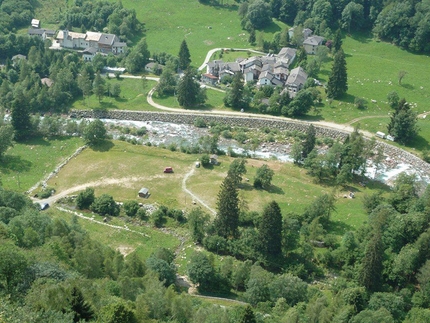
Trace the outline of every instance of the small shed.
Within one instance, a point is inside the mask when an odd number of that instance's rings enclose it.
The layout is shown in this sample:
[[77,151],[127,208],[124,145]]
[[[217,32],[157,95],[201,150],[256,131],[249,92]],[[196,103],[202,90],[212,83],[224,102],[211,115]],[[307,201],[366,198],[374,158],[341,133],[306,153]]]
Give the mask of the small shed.
[[218,156],[215,154],[214,154],[210,156],[210,164],[217,165],[218,163]]
[[31,22],[31,26],[34,28],[40,28],[40,20],[36,19],[32,19]]
[[146,188],[141,188],[138,193],[138,196],[144,198],[148,198],[149,196],[149,190]]

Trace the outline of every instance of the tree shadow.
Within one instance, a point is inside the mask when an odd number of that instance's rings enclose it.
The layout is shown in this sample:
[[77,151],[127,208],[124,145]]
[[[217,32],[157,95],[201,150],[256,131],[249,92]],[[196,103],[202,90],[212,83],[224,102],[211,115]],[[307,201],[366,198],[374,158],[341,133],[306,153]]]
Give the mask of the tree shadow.
[[98,152],[104,152],[108,151],[114,147],[115,146],[113,142],[109,140],[104,140],[92,146],[90,146],[91,149]]
[[330,221],[327,229],[330,233],[341,236],[343,236],[346,232],[355,230],[351,225],[347,224],[342,221],[338,220],[340,221]]
[[309,121],[318,121],[325,120],[325,118],[320,114],[316,114],[312,115],[306,115],[297,117],[296,119],[300,120]]
[[401,86],[402,87],[409,90],[413,90],[416,88],[412,85],[407,83],[402,83]]
[[412,142],[406,145],[406,147],[413,148],[421,150],[428,149],[426,150],[430,150],[430,145],[428,141],[425,138],[418,134],[413,140]]
[[245,191],[252,191],[254,189],[253,185],[252,185],[248,182],[241,182],[240,184],[239,182],[238,188]]
[[118,109],[117,105],[113,104],[115,103],[109,102],[103,102],[103,101],[98,104],[100,104],[100,108],[103,109],[107,110],[108,109]]
[[361,43],[366,44],[364,43],[369,43],[373,40],[373,36],[371,33],[355,32],[351,34],[348,34],[347,37],[349,37]]
[[50,142],[42,137],[33,137],[21,142],[24,144],[29,145],[46,146],[50,146],[51,144]]
[[270,193],[281,195],[285,195],[285,193],[283,189],[275,185],[269,185],[271,186],[267,188],[266,191]]
[[33,163],[30,161],[22,159],[21,156],[11,155],[4,155],[0,163],[0,169],[1,173],[8,174],[12,171],[13,172],[25,172],[30,170]]
[[340,98],[342,102],[346,102],[354,104],[355,99],[356,97],[354,95],[347,93],[345,94]]
[[270,24],[261,30],[265,33],[274,33],[280,31],[281,31],[281,29],[278,25],[273,22],[273,19]]

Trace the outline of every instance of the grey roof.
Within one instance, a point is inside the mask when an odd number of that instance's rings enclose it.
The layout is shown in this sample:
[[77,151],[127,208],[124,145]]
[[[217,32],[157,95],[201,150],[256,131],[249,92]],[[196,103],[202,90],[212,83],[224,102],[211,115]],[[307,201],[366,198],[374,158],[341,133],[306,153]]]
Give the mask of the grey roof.
[[100,45],[101,44],[107,45],[111,45],[113,44],[115,39],[115,35],[113,34],[107,34],[103,33],[98,41]]
[[302,67],[297,67],[292,70],[286,82],[287,85],[297,85],[297,86],[301,84],[302,86],[306,81],[307,77],[308,77],[306,73]]
[[283,47],[278,54],[278,57],[283,58],[285,58],[290,59],[296,55],[296,51],[298,50],[291,48],[287,47]]
[[12,58],[13,61],[19,59],[26,59],[26,56],[21,54],[16,54],[18,55],[14,55]]
[[306,39],[303,43],[304,44],[308,45],[317,46],[321,44],[324,39],[324,37],[314,35],[307,38]]
[[240,67],[239,63],[233,62],[230,62],[226,63],[220,63],[219,65],[219,69],[222,70],[229,70],[233,72],[237,72],[240,71]]
[[289,73],[289,72],[288,68],[281,66],[277,67],[273,70],[274,75],[275,74],[284,74],[288,75]]
[[89,47],[85,49],[81,52],[84,54],[89,54],[94,55],[97,51],[97,49],[93,47]]
[[113,45],[113,47],[123,47],[127,46],[126,42],[114,42]]
[[150,191],[146,188],[141,188],[139,191],[139,193],[146,194],[150,193],[148,192]]

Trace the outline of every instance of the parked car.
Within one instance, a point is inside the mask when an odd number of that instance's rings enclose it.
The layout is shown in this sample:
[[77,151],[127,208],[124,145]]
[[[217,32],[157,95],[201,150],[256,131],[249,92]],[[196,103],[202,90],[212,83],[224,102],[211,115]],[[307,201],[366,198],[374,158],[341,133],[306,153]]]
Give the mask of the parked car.
[[171,167],[165,167],[164,172],[165,173],[173,173],[173,168]]
[[195,165],[196,168],[199,168],[200,166],[200,162],[196,162]]

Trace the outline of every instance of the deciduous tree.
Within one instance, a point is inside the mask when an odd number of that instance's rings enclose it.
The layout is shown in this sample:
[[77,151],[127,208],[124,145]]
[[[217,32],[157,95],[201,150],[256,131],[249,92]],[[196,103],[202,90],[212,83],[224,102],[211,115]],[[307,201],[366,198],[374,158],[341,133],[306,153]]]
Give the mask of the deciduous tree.
[[253,185],[257,188],[261,188],[265,189],[271,185],[271,183],[274,173],[275,172],[271,169],[265,164],[258,168],[257,170]]
[[93,146],[99,143],[105,139],[106,137],[106,129],[102,121],[98,119],[96,119],[88,124],[85,128],[83,133],[83,137],[87,145]]
[[411,110],[409,104],[403,98],[399,103],[396,111],[392,114],[390,122],[388,126],[388,131],[395,139],[397,141],[403,144],[406,144],[410,142],[416,137],[418,133],[417,118],[417,113]]

